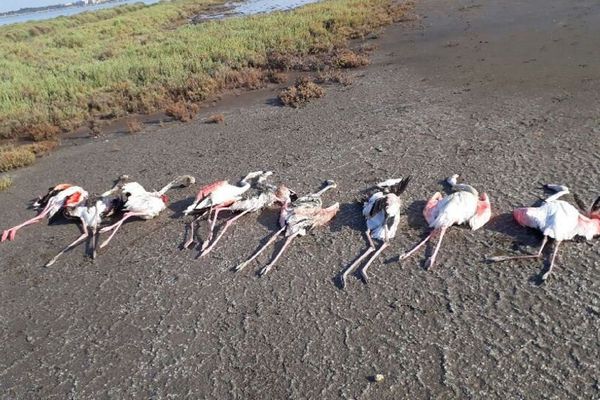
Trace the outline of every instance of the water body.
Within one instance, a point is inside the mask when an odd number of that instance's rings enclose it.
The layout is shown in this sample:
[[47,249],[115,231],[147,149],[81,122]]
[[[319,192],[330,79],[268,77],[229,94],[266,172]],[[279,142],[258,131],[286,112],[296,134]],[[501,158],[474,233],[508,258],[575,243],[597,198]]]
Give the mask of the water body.
[[[199,19],[218,19],[238,15],[249,15],[294,9],[303,5],[317,2],[320,0],[247,0],[242,2],[228,3],[229,9],[224,13],[219,13],[204,15]],[[20,23],[35,20],[43,20],[55,18],[61,16],[67,16],[85,12],[90,12],[122,5],[138,3],[142,2],[146,4],[152,4],[157,3],[161,0],[123,0],[121,1],[83,7],[72,7],[56,10],[52,10],[40,12],[0,17],[0,25]]]
[[319,1],[320,0],[248,0],[234,5],[232,10],[234,14],[248,15],[278,11],[288,10]]
[[[160,0],[123,0],[119,1],[89,6],[75,6],[66,8],[44,11],[16,15],[12,15],[4,17],[0,17],[0,25],[5,25],[37,20],[45,20],[63,16],[68,16],[78,14],[84,12],[90,12],[110,8],[127,4],[142,3],[149,4],[158,3]],[[61,0],[57,0],[55,4],[60,4]]]

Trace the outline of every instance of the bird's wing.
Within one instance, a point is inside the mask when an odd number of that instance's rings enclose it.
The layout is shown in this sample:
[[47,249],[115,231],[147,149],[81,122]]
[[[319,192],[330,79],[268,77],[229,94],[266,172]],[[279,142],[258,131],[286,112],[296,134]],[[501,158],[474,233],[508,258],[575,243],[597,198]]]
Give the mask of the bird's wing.
[[477,209],[478,197],[467,191],[458,191],[441,199],[437,204],[434,213],[436,215],[434,220],[430,223],[430,227],[435,228],[448,227],[456,224],[457,225],[463,224],[469,221],[474,215]]
[[443,197],[440,192],[436,192],[427,202],[423,211],[424,216],[429,225],[436,219],[439,211],[437,208],[438,203]]
[[147,193],[145,189],[142,185],[137,182],[129,182],[127,183],[126,183],[122,186],[121,191],[126,197],[143,195],[143,194]]
[[594,219],[588,217],[580,214],[577,221],[576,232],[577,235],[585,237],[587,240],[591,240],[595,236],[600,234],[598,224]]
[[524,226],[538,229],[542,231],[545,229],[547,223],[548,215],[548,208],[543,206],[538,207],[527,207],[517,208],[513,210],[513,217],[520,225]]
[[469,224],[472,230],[476,230],[480,228],[484,225],[490,220],[491,216],[491,204],[489,198],[485,192],[480,197],[477,203],[477,207],[474,215],[469,220]]
[[198,192],[194,201],[184,212],[185,215],[188,215],[196,211],[203,210],[213,205],[211,194],[216,191],[220,188],[224,186],[229,185],[227,181],[217,181],[210,184],[203,186]]
[[380,192],[376,192],[367,199],[364,203],[362,212],[364,217],[367,218],[371,217],[379,211],[375,211],[375,208],[379,207],[378,206],[378,202],[385,197],[384,193]]
[[156,197],[149,193],[147,193],[142,195],[130,196],[125,204],[124,209],[130,212],[144,213],[152,217],[158,215],[165,207],[164,203],[160,197]]
[[80,204],[84,202],[88,196],[88,193],[82,188],[78,186],[71,186],[61,191],[53,197],[48,200],[48,208],[49,206],[48,218],[51,218],[62,209],[65,207],[75,207]]

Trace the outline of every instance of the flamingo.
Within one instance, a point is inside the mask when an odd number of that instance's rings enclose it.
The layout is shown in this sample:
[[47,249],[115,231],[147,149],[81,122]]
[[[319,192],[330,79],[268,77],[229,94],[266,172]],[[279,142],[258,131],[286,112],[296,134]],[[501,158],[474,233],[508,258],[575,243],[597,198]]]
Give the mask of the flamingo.
[[323,226],[333,219],[339,210],[339,203],[335,203],[326,209],[322,207],[321,195],[331,189],[337,187],[336,183],[332,181],[327,181],[325,187],[318,192],[304,196],[290,203],[285,204],[281,210],[279,221],[281,229],[274,233],[264,246],[259,249],[248,259],[235,267],[235,271],[240,271],[257,257],[271,244],[276,240],[279,235],[285,232],[286,239],[283,246],[270,263],[260,270],[259,275],[262,276],[269,272],[282,254],[296,236],[304,236],[309,231],[317,227]]
[[69,184],[59,184],[49,189],[46,195],[40,197],[33,203],[33,208],[40,211],[37,216],[9,229],[4,231],[1,238],[1,242],[8,240],[12,241],[15,238],[17,231],[26,226],[39,222],[46,217],[50,220],[54,216],[62,210],[67,216],[88,199],[88,193],[82,187]]
[[585,216],[571,204],[559,198],[569,193],[568,187],[561,185],[549,184],[544,186],[555,192],[538,207],[532,207],[516,208],[513,212],[513,217],[520,225],[537,229],[544,235],[541,246],[536,254],[513,256],[502,256],[488,257],[487,259],[494,262],[518,259],[539,259],[542,255],[543,250],[547,243],[549,237],[556,241],[549,268],[541,277],[542,281],[546,280],[552,272],[559,247],[562,241],[571,240],[576,236],[582,236],[589,240],[600,234],[600,196],[596,200]]
[[169,200],[165,193],[175,186],[188,186],[195,183],[195,178],[188,175],[178,177],[164,187],[159,191],[150,192],[146,191],[142,185],[137,182],[128,182],[117,187],[103,194],[103,196],[107,196],[116,192],[124,195],[126,199],[122,207],[125,213],[119,221],[112,225],[101,229],[101,233],[113,231],[111,235],[100,245],[100,249],[104,247],[109,243],[123,223],[128,219],[132,217],[138,217],[147,220],[155,218],[165,209]]
[[[68,217],[77,218],[80,220],[83,232],[77,239],[67,246],[45,265],[45,267],[50,267],[65,253],[76,246],[87,238],[90,238],[91,256],[94,260],[96,256],[96,240],[98,228],[103,219],[111,215],[122,206],[122,201],[120,197],[116,196],[110,191],[106,195],[98,196],[91,196],[68,213]],[[119,186],[125,180],[129,178],[124,174],[117,181],[114,187]]]
[[[194,224],[208,212],[208,220],[210,227],[208,238],[204,242],[200,251],[204,251],[212,239],[214,229],[219,212],[237,201],[241,199],[242,194],[246,192],[251,186],[251,180],[272,175],[272,171],[257,171],[250,173],[239,181],[238,185],[233,185],[226,181],[217,181],[203,187],[199,191],[194,202],[184,211],[184,215],[197,215],[190,223],[190,237],[182,247],[187,248],[194,242],[195,233]],[[213,222],[210,221],[211,213],[214,213]]]
[[453,225],[458,225],[468,223],[472,230],[477,230],[487,223],[491,217],[491,206],[489,198],[486,193],[479,195],[476,189],[469,185],[456,183],[459,175],[455,174],[446,180],[455,192],[447,196],[443,196],[438,192],[433,195],[427,203],[423,211],[424,216],[429,225],[433,230],[425,239],[408,252],[404,253],[400,256],[400,260],[404,260],[413,254],[439,232],[439,239],[433,253],[426,263],[426,268],[430,269],[434,265],[442,240],[447,229]]
[[380,247],[360,270],[360,273],[366,283],[368,280],[367,270],[372,262],[378,257],[383,250],[389,246],[389,241],[395,237],[400,219],[400,213],[401,201],[399,197],[405,190],[412,177],[406,178],[390,179],[376,185],[380,190],[370,196],[363,206],[363,215],[366,219],[367,229],[365,233],[370,246],[342,273],[340,278],[342,287],[345,287],[347,276],[370,254],[376,250],[373,239],[383,241]]
[[243,216],[252,212],[258,212],[266,208],[271,207],[276,204],[284,206],[297,198],[296,194],[284,185],[275,186],[266,182],[268,175],[263,173],[252,185],[250,189],[242,194],[241,198],[221,210],[235,211],[240,213],[227,221],[219,234],[199,256],[202,257],[209,253],[223,236],[227,229]]

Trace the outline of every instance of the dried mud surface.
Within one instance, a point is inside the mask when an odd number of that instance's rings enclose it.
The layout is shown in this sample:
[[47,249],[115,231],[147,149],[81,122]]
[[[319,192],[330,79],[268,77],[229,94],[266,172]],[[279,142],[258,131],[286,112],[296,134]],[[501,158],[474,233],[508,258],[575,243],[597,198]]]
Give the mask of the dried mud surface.
[[[201,184],[267,167],[300,193],[312,191],[325,179],[335,179],[340,187],[325,196],[325,203],[341,201],[341,211],[330,227],[298,240],[270,274],[260,279],[255,274],[268,255],[236,275],[229,269],[249,254],[276,226],[275,212],[244,218],[206,260],[195,260],[196,251],[178,251],[186,229],[181,213],[198,187],[171,191],[171,208],[154,221],[127,223],[113,243],[92,264],[78,247],[48,270],[40,266],[79,234],[74,224],[41,225],[21,231],[15,242],[0,245],[0,399],[73,398],[79,399],[162,398],[418,399],[423,398],[599,398],[600,243],[580,241],[564,244],[554,276],[544,285],[536,284],[543,262],[485,263],[484,255],[533,250],[541,241],[533,232],[516,227],[508,213],[513,207],[532,203],[542,196],[540,183],[565,183],[589,202],[599,195],[600,161],[600,6],[593,0],[461,2],[423,0],[416,6],[420,21],[392,26],[376,42],[379,46],[368,68],[354,72],[358,79],[349,88],[328,87],[326,96],[298,110],[274,106],[275,92],[262,91],[223,103],[205,113],[223,112],[227,124],[205,125],[202,114],[190,124],[175,124],[141,133],[67,147],[14,174],[16,185],[0,195],[0,220],[5,228],[33,215],[26,202],[49,186],[64,181],[80,183],[93,193],[105,190],[117,176],[126,173],[148,187],[158,188],[175,175],[192,172]],[[447,233],[436,268],[425,272],[423,254],[399,264],[396,256],[422,238],[427,229],[420,213],[425,198],[442,188],[438,181],[452,173],[461,173],[466,181],[492,196],[494,219],[477,233],[456,227]],[[415,177],[404,198],[404,220],[392,247],[373,265],[368,286],[352,277],[346,290],[340,290],[332,278],[365,247],[359,204],[362,190],[380,179],[409,174]],[[371,382],[369,376],[384,374],[384,382]]]

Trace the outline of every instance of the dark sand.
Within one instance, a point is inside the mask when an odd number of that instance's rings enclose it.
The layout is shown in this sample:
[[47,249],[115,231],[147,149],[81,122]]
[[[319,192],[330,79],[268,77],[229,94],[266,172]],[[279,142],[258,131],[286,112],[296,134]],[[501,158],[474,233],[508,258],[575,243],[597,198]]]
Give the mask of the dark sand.
[[[265,279],[254,275],[268,255],[239,274],[229,272],[277,225],[274,212],[245,218],[207,260],[195,260],[195,252],[177,250],[183,240],[184,220],[179,214],[199,186],[171,192],[172,208],[154,221],[126,223],[115,242],[92,264],[78,247],[50,269],[40,267],[78,234],[75,224],[42,225],[23,230],[14,243],[2,244],[0,274],[0,398],[114,398],[376,399],[425,398],[599,398],[600,242],[566,242],[554,274],[546,285],[535,284],[543,262],[485,263],[484,255],[533,250],[541,237],[515,226],[508,213],[513,207],[532,203],[543,195],[538,185],[550,182],[567,184],[588,202],[599,195],[600,151],[600,4],[595,0],[460,2],[422,0],[415,10],[423,19],[390,27],[377,41],[379,48],[370,67],[353,73],[360,76],[349,88],[330,87],[326,96],[300,110],[273,106],[273,91],[263,91],[218,105],[190,124],[174,124],[139,134],[65,147],[31,167],[14,172],[16,186],[0,194],[2,226],[7,227],[31,216],[27,200],[59,181],[81,182],[90,191],[103,191],[123,172],[156,189],[179,173],[194,173],[201,184],[223,177],[239,177],[250,170],[270,168],[299,192],[311,192],[327,177],[337,180],[340,188],[325,196],[325,203],[340,201],[342,210],[331,226],[299,240]],[[399,265],[397,255],[418,241],[427,230],[420,212],[424,200],[441,188],[438,182],[452,173],[461,173],[465,180],[491,196],[495,218],[478,233],[455,227],[447,235],[436,268],[425,272],[422,254]],[[365,247],[359,205],[360,191],[379,179],[410,174],[415,177],[405,196],[405,218],[391,248],[373,266],[368,286],[352,276],[347,290],[338,289],[332,278]],[[227,125],[204,125],[202,118],[216,111],[224,112]],[[368,381],[376,372],[386,376],[381,384]]]

